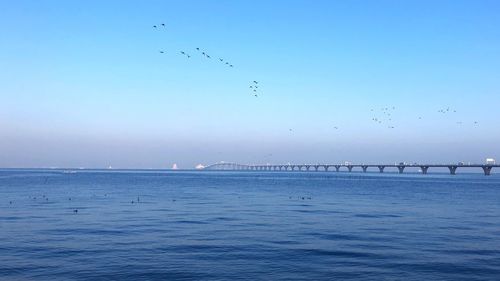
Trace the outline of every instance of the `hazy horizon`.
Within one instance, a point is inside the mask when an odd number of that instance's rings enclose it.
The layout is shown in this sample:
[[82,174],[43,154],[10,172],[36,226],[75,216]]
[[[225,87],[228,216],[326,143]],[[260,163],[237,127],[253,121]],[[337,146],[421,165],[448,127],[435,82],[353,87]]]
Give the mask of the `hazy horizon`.
[[[174,162],[182,169],[221,161],[245,163],[339,163],[345,161],[360,163],[424,162],[428,163],[483,162],[487,158],[500,158],[500,109],[499,83],[500,79],[500,3],[495,1],[337,1],[159,1],[79,1],[2,1],[0,7],[0,167],[170,168]],[[234,64],[234,69],[218,62],[219,57]],[[258,98],[251,89],[254,80],[258,81]],[[207,58],[194,48],[201,48],[213,57]]]

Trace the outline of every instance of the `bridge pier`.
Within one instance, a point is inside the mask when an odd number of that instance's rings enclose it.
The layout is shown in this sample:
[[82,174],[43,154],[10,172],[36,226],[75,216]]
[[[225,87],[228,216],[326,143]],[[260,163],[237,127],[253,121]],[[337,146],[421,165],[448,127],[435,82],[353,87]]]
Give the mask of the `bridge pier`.
[[310,169],[310,165],[305,165],[306,171],[309,171]]
[[362,167],[364,173],[368,172],[367,171],[368,166],[364,165],[360,166]]
[[353,166],[352,165],[348,165],[347,167],[349,172],[352,172]]
[[323,165],[325,172],[327,172],[329,168],[329,166],[327,165]]
[[296,166],[294,165],[289,166],[291,167],[291,171],[294,171]]
[[456,173],[457,166],[448,166],[449,170],[450,170],[450,174],[453,175],[457,174]]
[[335,166],[336,172],[339,172],[340,169],[340,165],[337,165]]
[[385,168],[385,166],[378,166],[380,174],[381,173],[383,173]]
[[491,175],[491,171],[493,167],[491,166],[483,166],[482,168],[484,172],[485,175],[487,176]]
[[402,174],[404,170],[405,166],[399,165],[401,166],[397,166],[398,169],[400,174]]
[[427,173],[429,166],[420,166],[421,170],[422,170],[422,174],[427,174]]

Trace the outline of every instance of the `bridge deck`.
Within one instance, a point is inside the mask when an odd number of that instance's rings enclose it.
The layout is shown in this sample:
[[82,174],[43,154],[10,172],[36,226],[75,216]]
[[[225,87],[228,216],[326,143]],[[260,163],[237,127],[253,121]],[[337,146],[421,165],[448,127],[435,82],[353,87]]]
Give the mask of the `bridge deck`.
[[278,164],[256,165],[232,163],[217,163],[205,167],[204,170],[231,170],[270,171],[327,171],[331,168],[335,168],[338,173],[341,168],[347,168],[350,173],[355,168],[362,168],[362,172],[367,172],[368,168],[372,168],[374,167],[378,168],[380,173],[384,172],[385,168],[398,168],[399,173],[403,173],[405,168],[413,168],[411,167],[419,168],[422,174],[427,174],[428,168],[449,168],[450,174],[455,175],[457,168],[482,168],[485,175],[490,175],[493,167],[498,168],[500,165],[496,164]]

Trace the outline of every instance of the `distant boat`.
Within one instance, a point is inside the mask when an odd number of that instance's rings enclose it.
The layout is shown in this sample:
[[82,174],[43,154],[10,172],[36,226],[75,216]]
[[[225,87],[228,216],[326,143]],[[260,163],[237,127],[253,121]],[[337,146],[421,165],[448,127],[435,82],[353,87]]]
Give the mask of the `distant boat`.
[[177,164],[175,162],[172,167],[172,170],[177,170],[178,168]]
[[200,164],[199,164],[194,168],[199,170],[201,169],[204,169],[206,167],[204,165]]

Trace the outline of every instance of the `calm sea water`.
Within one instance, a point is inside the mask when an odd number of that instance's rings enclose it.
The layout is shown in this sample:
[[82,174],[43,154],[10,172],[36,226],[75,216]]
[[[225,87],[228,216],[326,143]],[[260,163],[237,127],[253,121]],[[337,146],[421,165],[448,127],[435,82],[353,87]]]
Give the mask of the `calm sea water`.
[[79,171],[75,173],[34,170],[2,170],[0,174],[0,280],[333,280],[500,280],[500,175],[486,177],[481,174],[433,175],[338,173],[333,172],[303,173],[203,172]]

